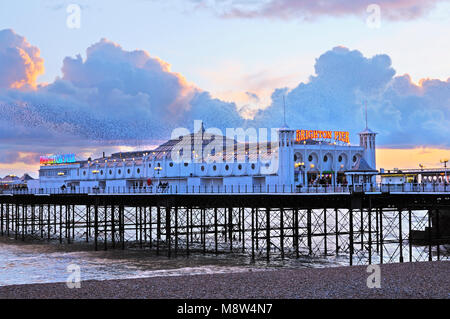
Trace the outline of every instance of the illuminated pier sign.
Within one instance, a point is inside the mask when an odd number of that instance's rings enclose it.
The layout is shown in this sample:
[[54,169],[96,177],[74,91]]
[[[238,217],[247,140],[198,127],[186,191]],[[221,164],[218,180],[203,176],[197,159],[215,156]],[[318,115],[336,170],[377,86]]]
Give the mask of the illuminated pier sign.
[[310,139],[326,139],[344,142],[345,143],[350,143],[349,140],[349,132],[341,131],[332,131],[312,130],[297,130],[296,133],[296,141],[299,142],[304,141]]
[[76,162],[75,155],[76,154],[64,154],[62,155],[42,156],[40,158],[40,163],[41,165],[58,164],[63,164],[72,163]]

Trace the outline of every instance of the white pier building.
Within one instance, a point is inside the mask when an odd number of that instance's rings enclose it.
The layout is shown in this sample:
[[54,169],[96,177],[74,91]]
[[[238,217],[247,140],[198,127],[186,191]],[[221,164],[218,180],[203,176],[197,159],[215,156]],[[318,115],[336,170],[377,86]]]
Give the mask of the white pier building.
[[[296,188],[314,185],[351,185],[375,182],[376,168],[375,154],[376,150],[376,134],[366,127],[359,135],[359,145],[350,145],[349,132],[309,130],[293,130],[286,127],[277,130],[278,141],[271,143],[240,142],[235,137],[229,138],[211,133],[202,126],[197,132],[171,139],[153,150],[117,153],[99,158],[76,161],[74,155],[42,157],[39,173],[39,189],[68,188],[74,190],[93,189],[114,192],[129,188],[147,188],[162,183],[180,191],[210,188],[219,191],[231,187],[249,190],[253,188],[262,189],[278,187]],[[216,141],[216,147],[211,147],[211,141]],[[174,160],[178,156],[182,159]]]

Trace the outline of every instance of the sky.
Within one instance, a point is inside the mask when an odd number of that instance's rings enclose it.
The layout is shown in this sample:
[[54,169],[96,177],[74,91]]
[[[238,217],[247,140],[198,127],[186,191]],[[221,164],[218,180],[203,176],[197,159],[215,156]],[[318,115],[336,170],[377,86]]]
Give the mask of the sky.
[[202,119],[208,127],[278,127],[282,125],[282,97],[285,96],[288,125],[296,129],[324,129],[350,131],[352,144],[358,143],[357,133],[364,128],[364,103],[367,103],[369,127],[378,133],[377,168],[416,167],[421,163],[428,167],[440,167],[440,160],[450,157],[450,36],[450,1],[440,0],[318,1],[294,0],[128,0],[70,0],[0,1],[0,175],[30,173],[35,176],[39,166],[39,155],[75,153],[79,159],[117,151],[152,147],[169,138],[172,130],[177,127],[192,128],[194,119]]

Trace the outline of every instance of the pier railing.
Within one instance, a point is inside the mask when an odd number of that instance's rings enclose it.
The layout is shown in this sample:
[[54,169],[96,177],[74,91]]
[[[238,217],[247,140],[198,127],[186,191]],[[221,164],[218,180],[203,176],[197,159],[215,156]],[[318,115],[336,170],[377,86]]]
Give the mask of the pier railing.
[[375,193],[450,193],[450,185],[443,183],[429,183],[409,184],[386,184],[338,185],[311,185],[307,186],[281,185],[218,185],[214,186],[210,185],[185,186],[177,185],[157,185],[138,187],[124,187],[114,186],[102,188],[98,187],[72,187],[24,189],[0,190],[0,194],[34,195],[69,194],[146,194],[150,195],[163,194],[328,194]]

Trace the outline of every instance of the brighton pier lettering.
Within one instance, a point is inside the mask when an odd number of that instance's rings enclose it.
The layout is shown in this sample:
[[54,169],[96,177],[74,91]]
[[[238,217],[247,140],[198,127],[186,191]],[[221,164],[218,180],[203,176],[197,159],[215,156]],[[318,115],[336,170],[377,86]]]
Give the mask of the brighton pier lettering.
[[345,143],[349,143],[349,132],[343,131],[333,131],[311,130],[297,130],[296,133],[296,141],[299,142],[310,139],[333,139],[336,141],[340,141]]
[[63,164],[72,163],[76,162],[75,155],[76,154],[66,154],[62,155],[42,156],[40,158],[40,165],[60,164]]

